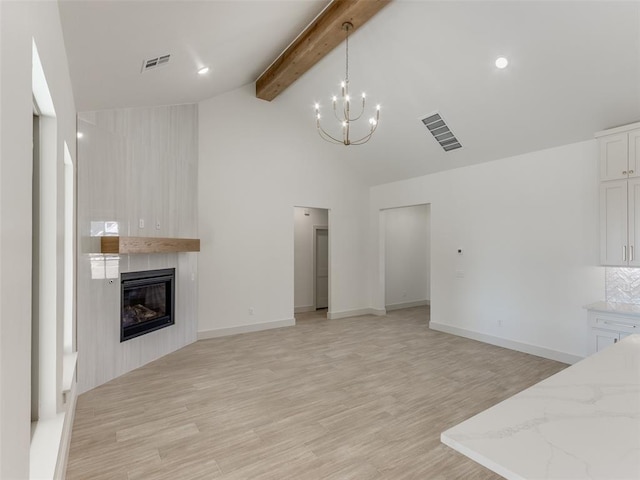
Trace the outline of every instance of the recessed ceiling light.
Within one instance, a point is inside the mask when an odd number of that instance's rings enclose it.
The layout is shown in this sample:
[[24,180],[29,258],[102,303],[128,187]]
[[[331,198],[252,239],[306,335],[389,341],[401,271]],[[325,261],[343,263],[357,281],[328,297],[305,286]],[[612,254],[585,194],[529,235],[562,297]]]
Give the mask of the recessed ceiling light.
[[82,136],[84,136],[82,132],[77,132],[77,138],[80,139],[84,137]]
[[210,67],[206,66],[201,68],[200,68],[197,73],[200,75],[204,75],[208,73],[210,71]]
[[495,64],[497,68],[502,69],[506,68],[507,67],[509,63],[507,58],[503,57],[500,57],[496,59]]

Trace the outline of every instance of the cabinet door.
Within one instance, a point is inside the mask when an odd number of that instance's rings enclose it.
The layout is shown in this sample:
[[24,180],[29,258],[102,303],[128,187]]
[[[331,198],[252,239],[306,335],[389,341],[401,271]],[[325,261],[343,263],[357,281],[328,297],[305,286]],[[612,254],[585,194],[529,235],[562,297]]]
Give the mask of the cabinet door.
[[629,149],[627,133],[622,133],[599,138],[600,150],[600,181],[606,181],[627,178],[628,174],[628,153]]
[[636,177],[640,176],[640,172],[638,172],[638,167],[640,167],[640,129],[632,131],[628,133],[628,147],[629,151],[628,162],[628,169],[629,177]]
[[616,332],[594,328],[592,331],[592,341],[594,344],[592,348],[594,351],[594,353],[600,351],[605,348],[619,341],[619,334]]
[[619,181],[603,182],[600,186],[600,243],[601,261],[602,265],[621,266],[627,265],[629,256],[627,245],[628,232],[627,229],[628,224],[627,215],[627,180],[617,180]]
[[633,178],[628,181],[628,225],[629,247],[628,258],[630,266],[640,266],[640,178]]
[[619,335],[619,340],[621,340],[633,334],[630,333],[620,332]]

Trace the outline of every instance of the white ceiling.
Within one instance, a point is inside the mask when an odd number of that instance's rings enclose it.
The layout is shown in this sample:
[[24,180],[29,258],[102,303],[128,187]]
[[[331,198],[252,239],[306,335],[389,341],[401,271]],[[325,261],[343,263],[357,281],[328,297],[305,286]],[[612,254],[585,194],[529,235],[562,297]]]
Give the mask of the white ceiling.
[[[588,1],[447,2],[395,0],[353,35],[350,44],[350,74],[353,91],[365,90],[372,101],[383,104],[380,126],[370,143],[357,147],[332,147],[373,185],[589,139],[599,130],[640,120],[640,2]],[[256,1],[62,1],[60,8],[78,111],[120,107],[196,102],[252,82],[326,5],[326,0]],[[332,88],[344,74],[344,48],[339,46],[273,102],[313,128],[312,105],[315,100],[327,105]],[[445,154],[419,120],[421,116],[439,110],[464,147]],[[140,75],[143,58],[172,53],[171,65]],[[494,60],[502,54],[508,57],[511,63],[506,70],[495,69]],[[199,65],[212,65],[213,74],[201,78],[194,73]]]
[[[86,111],[124,107],[195,103],[254,81],[329,2],[328,0],[279,1],[265,0],[194,1],[134,0],[60,0],[60,9],[77,110]],[[171,59],[168,65],[141,74],[142,60],[159,56],[171,53]],[[196,75],[200,66],[211,66],[212,72],[205,76]]]

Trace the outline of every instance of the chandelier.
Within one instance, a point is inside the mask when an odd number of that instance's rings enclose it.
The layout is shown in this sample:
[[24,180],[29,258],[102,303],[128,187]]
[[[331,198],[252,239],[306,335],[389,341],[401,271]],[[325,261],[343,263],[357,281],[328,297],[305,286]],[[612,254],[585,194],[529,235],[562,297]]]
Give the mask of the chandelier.
[[[380,105],[376,105],[375,115],[369,118],[369,126],[368,133],[356,140],[351,140],[350,136],[351,132],[351,124],[361,118],[365,111],[366,99],[365,93],[362,93],[361,100],[361,106],[357,106],[360,102],[354,101],[349,92],[349,31],[353,29],[353,24],[349,22],[344,22],[341,27],[346,33],[346,72],[345,79],[341,84],[341,98],[333,96],[332,101],[333,113],[341,127],[342,133],[340,140],[340,135],[334,136],[328,133],[321,125],[320,105],[316,102],[315,110],[317,130],[321,138],[331,143],[349,145],[361,145],[369,141],[376,129],[379,121]],[[354,107],[359,111],[354,114]]]

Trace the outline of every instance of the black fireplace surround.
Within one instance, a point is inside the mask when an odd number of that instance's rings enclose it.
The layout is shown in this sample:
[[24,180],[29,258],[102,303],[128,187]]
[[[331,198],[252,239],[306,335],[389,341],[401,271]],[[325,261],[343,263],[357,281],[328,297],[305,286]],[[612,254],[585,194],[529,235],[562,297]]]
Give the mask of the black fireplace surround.
[[123,342],[130,339],[174,324],[175,282],[175,268],[148,271],[121,273],[121,328],[120,341]]

